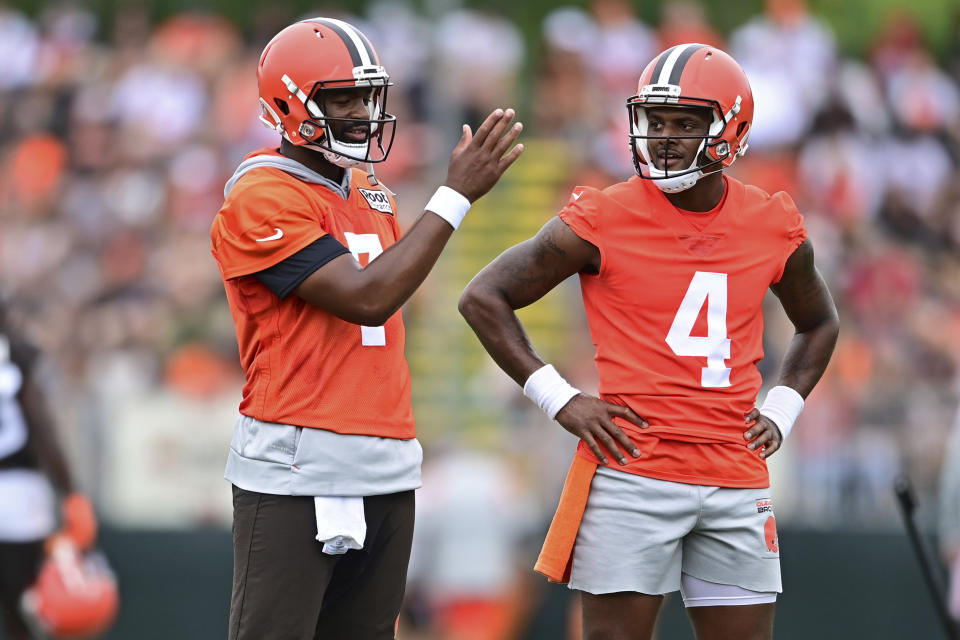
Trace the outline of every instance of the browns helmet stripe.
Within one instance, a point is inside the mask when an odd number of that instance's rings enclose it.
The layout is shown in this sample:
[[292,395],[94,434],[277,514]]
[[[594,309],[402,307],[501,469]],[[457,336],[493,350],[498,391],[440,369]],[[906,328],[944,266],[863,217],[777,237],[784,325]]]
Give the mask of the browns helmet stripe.
[[683,69],[691,56],[706,45],[694,43],[677,45],[663,53],[654,70],[653,75],[649,81],[653,84],[679,84]]
[[364,66],[375,65],[375,58],[372,47],[361,32],[355,27],[349,23],[334,19],[328,19],[332,22],[337,23],[348,35],[354,43],[360,54]]
[[358,30],[355,30],[356,34],[360,37],[360,40],[366,50],[367,53],[370,60],[370,64],[376,65],[380,65],[378,57],[376,53],[365,34],[364,34]]
[[667,59],[672,52],[680,45],[677,45],[668,49],[661,54],[654,68],[649,80],[649,84],[656,84]]
[[687,62],[695,52],[707,46],[694,44],[689,46],[680,54],[675,63],[669,79],[669,84],[675,85],[679,85],[683,70]]
[[350,54],[354,67],[365,66],[373,64],[371,57],[368,52],[367,45],[352,26],[339,20],[323,18],[314,19],[314,21],[324,25],[331,29],[340,37]]

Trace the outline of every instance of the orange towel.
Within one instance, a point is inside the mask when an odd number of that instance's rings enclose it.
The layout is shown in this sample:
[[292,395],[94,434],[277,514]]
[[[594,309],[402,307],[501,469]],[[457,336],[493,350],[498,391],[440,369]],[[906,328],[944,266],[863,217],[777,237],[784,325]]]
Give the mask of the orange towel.
[[564,484],[559,503],[535,567],[536,571],[546,576],[550,581],[564,583],[569,581],[573,548],[586,505],[590,487],[597,464],[579,455],[575,455]]

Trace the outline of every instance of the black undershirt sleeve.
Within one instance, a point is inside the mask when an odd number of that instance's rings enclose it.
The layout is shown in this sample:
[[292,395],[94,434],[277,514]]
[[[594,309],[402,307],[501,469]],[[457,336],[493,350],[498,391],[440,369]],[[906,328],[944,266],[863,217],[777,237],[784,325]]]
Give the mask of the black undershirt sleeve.
[[283,299],[290,295],[307,277],[331,260],[345,253],[349,253],[349,249],[328,233],[286,259],[253,275],[279,297]]

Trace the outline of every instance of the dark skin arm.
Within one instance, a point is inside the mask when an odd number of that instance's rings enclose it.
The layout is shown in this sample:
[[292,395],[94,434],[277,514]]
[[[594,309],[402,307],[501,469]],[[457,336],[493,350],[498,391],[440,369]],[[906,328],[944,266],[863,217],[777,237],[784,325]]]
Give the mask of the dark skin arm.
[[[428,275],[453,232],[453,228],[445,219],[427,210],[401,239],[364,267],[349,253],[332,260],[313,273],[294,290],[295,294],[309,303],[323,309],[348,322],[370,326],[381,326],[403,305]],[[451,157],[445,184],[473,202],[489,191],[523,150],[522,144],[511,148],[522,128],[520,123],[510,126],[515,111],[499,109],[490,114],[474,135],[468,126],[464,125],[463,134]]]
[[[596,247],[578,236],[558,217],[545,224],[536,236],[507,250],[486,267],[469,283],[459,302],[459,310],[496,363],[522,387],[531,374],[546,364],[535,352],[515,311],[538,300],[568,277],[581,271],[599,272],[600,254]],[[625,434],[613,421],[613,417],[619,417],[645,428],[648,424],[630,409],[582,393],[572,398],[554,418],[566,429],[583,440],[604,464],[608,463],[606,450],[623,465],[627,461],[621,449],[636,457],[640,453]]]
[[26,373],[17,399],[30,430],[30,445],[37,454],[41,466],[53,485],[61,495],[61,530],[51,540],[63,538],[69,539],[80,549],[89,549],[94,543],[97,536],[97,520],[89,499],[84,494],[77,492],[71,478],[68,465],[56,433],[54,424],[38,384]]
[[[807,240],[798,247],[787,261],[781,281],[771,287],[795,328],[795,332],[783,360],[776,384],[791,387],[805,399],[823,375],[835,346],[839,330],[839,320],[833,299],[814,262],[814,251],[811,242]],[[750,449],[762,448],[760,456],[766,459],[782,446],[782,434],[775,424],[755,408],[745,418],[752,425],[743,435]]]
[[17,333],[10,329],[2,303],[0,306],[0,364],[6,368],[12,365],[21,375],[20,385],[16,398],[28,431],[27,446],[36,456],[41,469],[61,496],[62,526],[61,531],[50,539],[69,539],[78,549],[86,549],[93,545],[97,534],[96,517],[89,499],[74,487],[67,462],[57,436],[55,425],[40,387],[36,380],[32,348],[19,341]]
[[30,375],[26,375],[18,395],[18,400],[26,422],[30,430],[30,443],[38,457],[41,465],[53,485],[61,494],[66,495],[74,490],[66,460],[58,441],[53,422],[38,386]]

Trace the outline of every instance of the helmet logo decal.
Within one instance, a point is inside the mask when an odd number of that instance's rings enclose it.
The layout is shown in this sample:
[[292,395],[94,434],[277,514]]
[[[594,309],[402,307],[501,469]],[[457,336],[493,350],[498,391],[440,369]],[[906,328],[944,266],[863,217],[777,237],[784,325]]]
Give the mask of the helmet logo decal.
[[779,550],[778,539],[775,520],[774,516],[769,516],[765,522],[763,529],[767,550],[774,553],[778,553]]
[[[383,79],[386,75],[386,70],[381,66],[371,65],[369,66],[360,66],[354,67],[352,71],[354,79],[358,81],[369,80],[373,84],[383,84]],[[377,83],[372,82],[376,79]]]
[[642,87],[639,95],[646,97],[649,102],[677,103],[682,91],[681,87],[677,85],[655,85],[651,84]]

